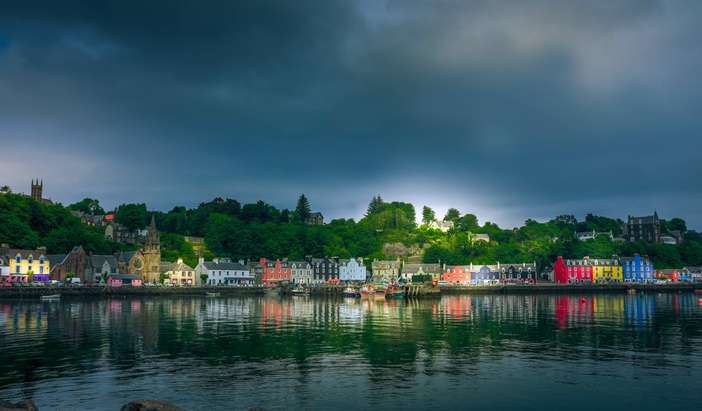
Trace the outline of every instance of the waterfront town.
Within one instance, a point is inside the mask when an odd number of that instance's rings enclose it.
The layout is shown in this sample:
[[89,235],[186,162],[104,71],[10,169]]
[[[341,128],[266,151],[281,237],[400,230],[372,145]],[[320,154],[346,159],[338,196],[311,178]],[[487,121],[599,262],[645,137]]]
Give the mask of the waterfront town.
[[[499,261],[492,263],[447,264],[440,261],[424,262],[411,258],[367,259],[360,257],[308,256],[298,260],[283,258],[232,259],[228,257],[198,257],[196,266],[188,265],[181,256],[166,262],[161,255],[160,234],[153,216],[145,230],[129,230],[115,221],[114,212],[100,215],[72,212],[86,225],[104,230],[105,238],[136,246],[134,250],[105,254],[89,253],[78,243],[66,254],[49,254],[45,246],[32,249],[15,248],[12,244],[0,243],[0,283],[3,287],[61,284],[114,287],[166,286],[173,287],[261,286],[272,287],[283,284],[298,288],[317,287],[328,285],[360,285],[367,283],[379,285],[402,284],[429,284],[442,287],[548,283],[563,284],[607,284],[630,283],[683,282],[702,281],[702,270],[699,266],[674,269],[655,266],[646,255],[612,256],[605,258],[591,258],[569,259],[559,256],[547,266],[540,267],[534,262],[503,263]],[[662,234],[658,214],[646,217],[629,217],[618,241],[645,241],[662,243],[683,241],[679,230]],[[43,182],[32,180],[29,198],[46,205],[52,202],[43,197]],[[573,233],[581,241],[590,241],[602,236],[615,240],[611,231],[600,233],[594,231]],[[444,233],[452,228],[451,221],[431,221],[429,227]],[[324,221],[321,212],[309,213],[306,224],[323,225]],[[471,241],[490,242],[487,233],[472,236]],[[203,248],[204,239],[189,237],[189,241]]]

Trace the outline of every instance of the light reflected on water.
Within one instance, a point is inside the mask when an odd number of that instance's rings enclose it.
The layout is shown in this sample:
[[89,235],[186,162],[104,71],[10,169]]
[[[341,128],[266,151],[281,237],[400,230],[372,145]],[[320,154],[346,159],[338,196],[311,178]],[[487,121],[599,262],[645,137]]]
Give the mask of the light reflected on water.
[[651,409],[655,406],[686,408],[698,397],[696,385],[702,375],[702,308],[695,294],[649,294],[627,295],[479,295],[449,296],[433,300],[377,301],[299,297],[287,298],[142,298],[99,300],[65,300],[58,303],[0,301],[0,399],[33,398],[44,409],[116,409],[132,398],[152,398],[170,401],[187,409],[243,409],[259,405],[268,409],[465,408],[504,408],[539,409],[566,406],[571,410],[598,407]]

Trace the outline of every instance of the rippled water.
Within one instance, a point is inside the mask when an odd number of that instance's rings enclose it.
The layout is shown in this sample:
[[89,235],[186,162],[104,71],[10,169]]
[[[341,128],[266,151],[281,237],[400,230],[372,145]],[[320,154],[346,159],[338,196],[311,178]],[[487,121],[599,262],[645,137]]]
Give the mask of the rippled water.
[[0,399],[33,398],[41,409],[116,410],[131,399],[144,398],[166,400],[189,410],[244,409],[259,405],[268,409],[509,409],[698,409],[702,398],[702,304],[694,294],[642,294],[637,295],[533,296],[450,296],[435,300],[374,302],[309,298],[135,298],[104,300],[65,300],[58,303],[0,301]]

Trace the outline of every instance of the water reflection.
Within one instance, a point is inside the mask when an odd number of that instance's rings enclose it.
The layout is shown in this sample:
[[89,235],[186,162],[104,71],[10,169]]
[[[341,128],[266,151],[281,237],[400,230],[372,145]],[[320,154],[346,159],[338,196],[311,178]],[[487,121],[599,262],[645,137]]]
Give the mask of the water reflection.
[[[629,367],[685,369],[700,359],[699,346],[702,327],[702,310],[694,294],[652,294],[628,295],[538,295],[520,296],[482,295],[448,296],[436,300],[384,301],[298,297],[288,298],[202,298],[69,300],[58,303],[24,302],[0,302],[0,344],[4,361],[0,362],[0,392],[13,396],[52,397],[65,406],[78,395],[88,405],[102,401],[117,404],[126,392],[150,392],[142,383],[156,379],[174,389],[163,395],[180,403],[205,395],[191,392],[185,387],[207,387],[227,381],[237,381],[229,390],[206,398],[225,407],[232,395],[245,400],[240,406],[268,404],[272,406],[321,407],[344,405],[324,390],[339,392],[340,387],[363,398],[357,408],[375,406],[388,408],[387,400],[411,397],[424,402],[419,384],[444,384],[431,389],[441,392],[451,387],[464,386],[460,378],[469,378],[479,387],[504,372],[530,374],[534,363],[557,374],[571,362],[606,361],[610,370]],[[257,391],[261,378],[273,379],[285,396]],[[89,392],[75,381],[83,376],[103,389]],[[557,380],[581,384],[580,374],[572,372]],[[48,380],[56,383],[55,390],[42,390]],[[435,404],[450,405],[454,398],[449,396]],[[478,395],[468,390],[458,396]]]

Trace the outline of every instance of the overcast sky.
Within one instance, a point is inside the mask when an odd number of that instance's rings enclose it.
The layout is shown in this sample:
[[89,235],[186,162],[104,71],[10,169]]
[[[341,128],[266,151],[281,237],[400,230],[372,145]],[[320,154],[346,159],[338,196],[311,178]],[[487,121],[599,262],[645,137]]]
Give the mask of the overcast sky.
[[149,207],[166,211],[177,205],[192,206],[220,195],[248,202],[262,199],[279,207],[292,207],[302,191],[326,217],[360,217],[373,195],[435,208],[440,215],[450,206],[510,228],[528,218],[545,219],[568,212],[581,217],[587,212],[618,217],[658,212],[662,218],[684,217],[693,228],[702,228],[702,75],[702,1],[671,1],[407,1],[163,1],[6,1],[0,7],[0,183],[27,193],[31,177],[44,178],[45,196],[66,203],[95,196],[108,208],[124,202],[146,202]]

